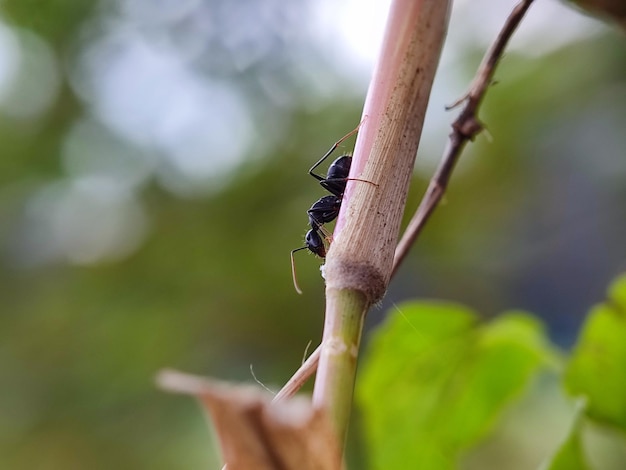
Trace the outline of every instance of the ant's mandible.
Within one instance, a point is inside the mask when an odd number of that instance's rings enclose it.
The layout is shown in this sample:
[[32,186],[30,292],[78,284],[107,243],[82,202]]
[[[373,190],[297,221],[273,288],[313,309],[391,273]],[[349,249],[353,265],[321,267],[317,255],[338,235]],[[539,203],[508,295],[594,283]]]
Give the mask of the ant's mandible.
[[300,294],[302,293],[297,282],[293,254],[298,251],[307,249],[314,254],[321,258],[326,258],[326,248],[324,240],[329,241],[332,236],[324,229],[323,224],[331,222],[337,218],[347,183],[352,160],[352,155],[343,155],[337,158],[328,168],[326,177],[317,174],[313,171],[326,160],[337,148],[342,142],[357,132],[362,122],[356,128],[336,142],[310,169],[309,174],[320,182],[318,183],[331,194],[323,197],[316,201],[307,212],[310,228],[305,236],[305,246],[294,249],[290,253],[293,280],[296,291]]

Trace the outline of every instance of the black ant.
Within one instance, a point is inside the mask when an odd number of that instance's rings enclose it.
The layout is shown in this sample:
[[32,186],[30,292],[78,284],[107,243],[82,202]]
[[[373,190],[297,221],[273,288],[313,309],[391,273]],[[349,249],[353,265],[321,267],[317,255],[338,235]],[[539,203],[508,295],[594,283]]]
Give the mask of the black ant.
[[352,155],[343,155],[337,158],[328,168],[326,177],[317,174],[313,171],[332,154],[342,142],[357,132],[361,124],[338,141],[327,151],[325,155],[310,168],[309,174],[318,180],[321,186],[332,194],[324,196],[314,203],[307,212],[309,219],[310,230],[305,234],[305,246],[291,250],[291,263],[294,286],[298,294],[302,293],[297,283],[294,260],[293,256],[295,252],[306,249],[321,258],[326,258],[326,246],[323,240],[330,241],[331,237],[322,225],[337,219],[347,183],[352,160]]

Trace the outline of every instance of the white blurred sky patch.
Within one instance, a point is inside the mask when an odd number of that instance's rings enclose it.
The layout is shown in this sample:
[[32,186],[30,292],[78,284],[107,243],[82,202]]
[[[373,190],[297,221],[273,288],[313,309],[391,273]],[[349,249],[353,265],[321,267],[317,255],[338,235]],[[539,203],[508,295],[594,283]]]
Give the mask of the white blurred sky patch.
[[[88,49],[87,59],[90,63],[95,86],[92,90],[97,108],[107,123],[134,141],[158,143],[163,132],[165,140],[176,140],[174,131],[194,122],[204,122],[215,129],[214,134],[224,135],[224,127],[232,127],[242,143],[229,146],[220,137],[213,147],[228,160],[245,150],[252,125],[249,121],[245,103],[227,85],[208,82],[190,71],[180,56],[145,43],[132,29],[144,24],[166,24],[198,8],[201,0],[159,0],[155,9],[153,0],[119,0],[122,17],[109,24],[114,25],[107,35]],[[390,0],[323,0],[313,3],[314,13],[307,26],[327,52],[327,56],[342,73],[363,88],[367,85],[380,43]],[[46,44],[31,33],[19,32],[0,23],[0,110],[16,116],[31,117],[46,110],[56,95],[59,82],[55,59]],[[606,26],[554,0],[536,1],[511,45],[511,50],[531,55],[543,54],[570,42],[602,31]],[[442,60],[442,70],[457,61],[464,44],[489,45],[516,1],[476,0],[456,0],[453,9],[446,52]],[[104,70],[97,65],[103,54],[111,55],[111,70]],[[233,115],[218,120],[210,110],[219,108]],[[182,168],[190,168],[189,148],[182,159]],[[226,102],[220,102],[216,95],[223,95]]]
[[33,193],[27,204],[23,218],[11,241],[10,252],[15,263],[22,266],[36,266],[53,262],[66,262],[82,265],[105,261],[113,261],[123,258],[136,249],[143,240],[147,230],[147,218],[133,193],[121,190],[113,180],[97,178],[78,178],[58,181],[46,184]]
[[162,23],[166,24],[181,18],[194,11],[198,8],[202,0],[124,0],[119,2],[121,8],[125,16],[136,19],[140,21],[146,21],[150,23]]
[[96,177],[102,180],[110,180],[119,186],[119,190],[133,191],[148,180],[151,176],[154,168],[154,161],[148,154],[137,147],[130,146],[93,118],[86,117],[77,121],[68,132],[62,148],[62,163],[68,177],[75,179]]
[[[351,76],[368,81],[375,62],[384,31],[384,27],[391,0],[346,0],[341,2],[322,0],[317,3],[317,12],[312,29],[317,32],[319,41],[327,47],[331,56],[336,58],[337,66],[346,68]],[[554,0],[535,1],[510,45],[509,50],[530,55],[541,55],[552,51],[570,42],[601,32],[607,28],[602,22],[584,15],[561,2]],[[446,47],[448,56],[442,61],[457,59],[455,53],[464,51],[467,44],[485,48],[492,43],[518,0],[456,0],[453,5]]]
[[92,103],[97,116],[117,135],[167,161],[166,167],[193,185],[204,183],[210,188],[213,179],[218,180],[241,163],[254,137],[253,128],[247,103],[235,88],[226,82],[211,79],[196,73],[172,51],[154,47],[139,35],[123,31],[111,31],[109,35],[85,50],[83,70],[89,83],[83,90],[87,90],[85,98]]
[[0,104],[4,101],[11,88],[14,80],[16,79],[19,68],[19,55],[20,55],[18,39],[16,33],[10,28],[0,21]]
[[58,94],[60,83],[60,78],[56,58],[52,50],[45,41],[29,31],[10,28],[0,21],[0,113],[16,120],[35,120],[45,113],[54,102]]

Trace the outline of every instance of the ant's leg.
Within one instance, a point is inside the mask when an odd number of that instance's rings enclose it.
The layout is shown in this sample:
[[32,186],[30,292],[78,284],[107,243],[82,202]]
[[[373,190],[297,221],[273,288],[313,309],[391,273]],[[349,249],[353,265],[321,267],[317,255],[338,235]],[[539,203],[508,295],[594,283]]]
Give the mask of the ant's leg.
[[332,240],[332,234],[320,223],[310,214],[309,222],[310,220],[311,231],[317,233],[321,234],[325,241],[331,244]]
[[[357,178],[331,178],[327,179],[320,180],[320,185],[325,189],[330,192],[334,194],[338,194],[337,191],[340,190],[342,195],[345,189],[345,182],[350,181],[357,181],[367,183],[378,187],[379,185],[371,181]],[[341,185],[337,185],[336,183],[344,183]]]
[[309,170],[309,174],[315,178],[319,181],[326,179],[323,177],[312,172],[329,157],[336,149],[341,143],[351,136],[356,133],[364,121],[365,119],[360,122],[358,126],[339,140],[333,144],[333,145],[320,160],[315,163]]
[[324,238],[329,244],[332,243],[333,237],[331,233],[323,226],[319,225],[317,229],[318,229],[319,232],[321,232]]

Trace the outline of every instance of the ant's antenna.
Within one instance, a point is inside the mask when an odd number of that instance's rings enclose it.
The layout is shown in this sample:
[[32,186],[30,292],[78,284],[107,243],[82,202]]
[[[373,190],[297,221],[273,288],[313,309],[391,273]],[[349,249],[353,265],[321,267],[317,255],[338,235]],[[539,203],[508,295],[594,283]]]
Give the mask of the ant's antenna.
[[307,245],[293,250],[290,252],[292,275],[294,287],[296,291],[299,295],[303,293],[301,289],[300,289],[297,281],[296,270],[294,260],[294,253],[301,250],[307,249]]
[[325,179],[317,175],[312,172],[327,159],[337,148],[341,143],[357,132],[365,120],[364,118],[357,127],[343,137],[332,145],[330,149],[313,165],[309,171],[309,174],[319,180]]

